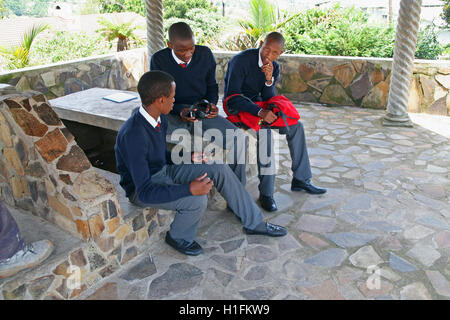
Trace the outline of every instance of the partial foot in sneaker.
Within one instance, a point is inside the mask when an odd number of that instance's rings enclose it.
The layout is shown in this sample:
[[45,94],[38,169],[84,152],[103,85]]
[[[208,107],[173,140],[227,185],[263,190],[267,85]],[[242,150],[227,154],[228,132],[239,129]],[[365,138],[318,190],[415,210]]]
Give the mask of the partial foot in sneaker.
[[38,265],[42,262],[49,257],[52,252],[54,247],[52,243],[48,240],[41,240],[25,246],[26,247],[15,254],[15,255],[8,259],[4,261],[0,262],[0,279],[12,276],[25,269],[34,267]]

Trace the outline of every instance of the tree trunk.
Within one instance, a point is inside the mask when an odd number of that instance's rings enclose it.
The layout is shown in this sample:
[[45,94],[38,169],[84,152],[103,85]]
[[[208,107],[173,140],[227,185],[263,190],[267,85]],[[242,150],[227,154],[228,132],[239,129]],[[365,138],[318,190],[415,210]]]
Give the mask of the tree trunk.
[[392,0],[389,0],[389,14],[388,12],[389,25],[391,26],[393,21],[393,17],[392,4]]
[[117,52],[123,51],[128,49],[128,39],[125,37],[120,37],[118,38],[117,47]]

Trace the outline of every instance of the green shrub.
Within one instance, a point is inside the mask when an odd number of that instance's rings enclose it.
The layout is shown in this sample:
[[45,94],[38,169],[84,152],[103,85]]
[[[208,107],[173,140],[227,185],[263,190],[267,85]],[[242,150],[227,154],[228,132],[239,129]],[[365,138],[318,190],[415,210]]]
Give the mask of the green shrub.
[[84,33],[72,33],[65,31],[56,31],[49,39],[37,39],[31,59],[33,65],[36,65],[52,63],[97,55],[105,54],[110,52],[114,52],[114,50],[109,48],[109,44],[105,42],[101,36],[90,36]]
[[142,16],[146,16],[146,11],[145,0],[123,0],[119,1],[113,0],[95,0],[98,2],[98,6],[100,10],[100,13],[105,13],[128,12],[134,12],[139,14]]
[[207,9],[195,8],[188,11],[185,18],[179,18],[173,17],[168,19],[164,21],[164,27],[166,38],[168,28],[174,23],[182,21],[186,23],[190,26],[194,33],[197,44],[206,45],[210,44],[212,40],[218,36],[224,28],[225,24],[225,20],[219,13],[212,12]]
[[209,12],[217,12],[217,8],[211,4],[211,2],[207,0],[163,0],[163,7],[164,19],[176,18],[183,19],[189,18],[188,16],[188,12],[193,9],[204,9]]
[[443,52],[444,48],[440,44],[437,39],[437,30],[435,26],[430,25],[421,30],[420,30],[418,34],[416,51],[415,56],[417,58],[434,60]]
[[368,14],[360,10],[353,8],[342,8],[336,5],[334,8],[326,9],[311,9],[296,15],[281,27],[286,39],[286,51],[290,53],[322,55],[345,56],[380,57],[392,57],[395,38],[395,32],[394,28],[387,26],[368,22]]
[[444,0],[443,12],[441,14],[442,19],[446,22],[448,28],[450,25],[450,0]]

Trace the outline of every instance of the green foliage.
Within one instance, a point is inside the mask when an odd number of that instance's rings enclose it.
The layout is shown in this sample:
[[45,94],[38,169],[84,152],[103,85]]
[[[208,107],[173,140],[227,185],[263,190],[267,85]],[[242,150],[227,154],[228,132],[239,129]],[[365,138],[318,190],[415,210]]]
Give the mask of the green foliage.
[[101,36],[89,36],[84,33],[72,33],[65,31],[56,31],[49,39],[40,39],[36,41],[35,48],[33,52],[32,59],[33,64],[46,64],[86,57],[96,55],[104,54],[110,52],[108,48],[108,44],[104,42]]
[[80,9],[79,14],[82,15],[92,14],[96,14],[100,13],[99,5],[98,0],[87,0]]
[[188,12],[193,9],[197,8],[201,9],[205,9],[209,12],[217,12],[217,8],[211,5],[210,1],[206,0],[163,0],[163,9],[164,19],[176,18],[183,19],[188,19]]
[[32,45],[38,34],[39,34],[49,27],[46,25],[33,25],[33,27],[24,34],[20,45],[9,48],[0,47],[0,53],[6,60],[6,68],[11,69],[23,68],[29,65],[30,55]]
[[51,4],[52,0],[4,0],[5,6],[13,13],[18,16],[32,16],[41,17],[47,15],[49,5]]
[[250,19],[244,20],[239,20],[239,25],[244,29],[246,36],[240,36],[236,37],[236,41],[237,40],[241,39],[243,44],[252,47],[256,47],[258,43],[266,33],[276,30],[276,25],[277,21],[276,10],[275,6],[268,0],[250,0]]
[[449,44],[447,45],[443,48],[442,56],[443,55],[445,57],[449,57],[446,59],[450,58],[450,44]]
[[133,25],[133,21],[125,22],[115,19],[115,21],[111,21],[107,19],[103,18],[99,18],[98,22],[105,27],[95,30],[102,36],[111,44],[110,47],[112,46],[112,42],[117,38],[117,52],[122,51],[130,49],[130,41],[138,42],[140,39],[135,35],[135,30],[141,27]]
[[206,45],[211,43],[221,32],[225,25],[225,21],[222,16],[217,13],[207,10],[209,9],[195,8],[190,10],[186,14],[186,18],[182,19],[174,17],[168,19],[164,21],[164,25],[165,33],[166,34],[169,27],[174,23],[182,21],[189,24],[194,33],[197,44]]
[[106,13],[127,12],[134,12],[139,14],[144,17],[146,14],[145,0],[95,0],[98,2],[98,6],[100,10],[100,13]]
[[444,49],[440,44],[437,39],[437,30],[435,26],[430,25],[419,31],[417,41],[416,51],[415,56],[416,58],[433,60],[437,58],[444,50]]
[[450,27],[450,0],[444,0],[444,2],[445,2],[443,7],[443,11],[441,15],[442,19],[446,22],[447,26]]
[[371,23],[368,23],[368,14],[360,10],[353,8],[342,8],[338,5],[333,8],[325,9],[310,9],[305,12],[297,14],[282,25],[283,33],[286,39],[286,52],[292,53],[343,56],[384,57],[393,57],[393,47],[395,40],[395,29],[389,26]]
[[5,2],[4,0],[0,0],[0,19],[2,19],[8,17],[9,15],[10,10],[6,7]]
[[11,12],[17,16],[22,16],[26,11],[26,5],[24,0],[5,0],[5,5]]

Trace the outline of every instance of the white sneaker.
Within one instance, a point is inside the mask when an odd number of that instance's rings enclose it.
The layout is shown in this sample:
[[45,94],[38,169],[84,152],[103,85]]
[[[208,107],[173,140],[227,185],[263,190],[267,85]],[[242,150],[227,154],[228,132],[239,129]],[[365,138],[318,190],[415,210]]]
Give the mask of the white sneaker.
[[18,251],[15,255],[8,259],[4,261],[0,262],[0,279],[3,278],[9,277],[16,274],[22,270],[33,267],[38,265],[48,257],[52,252],[54,247],[52,243],[48,240],[41,240],[25,246],[23,250]]

